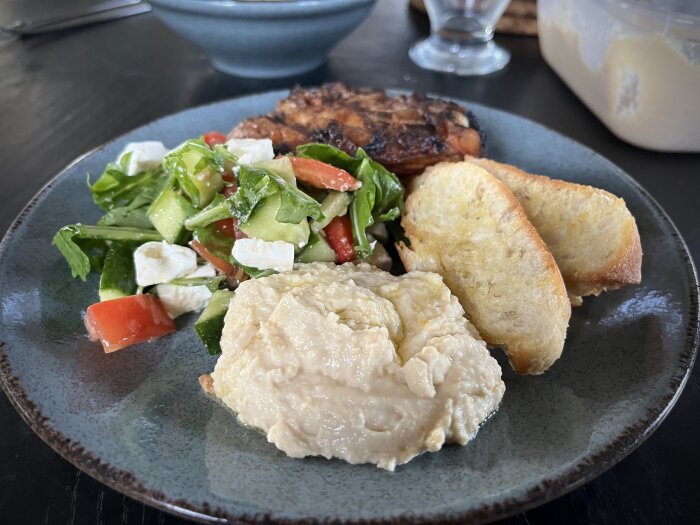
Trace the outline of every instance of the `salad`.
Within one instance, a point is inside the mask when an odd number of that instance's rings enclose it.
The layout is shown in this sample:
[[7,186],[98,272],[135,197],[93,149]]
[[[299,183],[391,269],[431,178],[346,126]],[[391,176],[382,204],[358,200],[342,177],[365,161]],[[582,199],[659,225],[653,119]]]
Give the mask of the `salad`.
[[85,280],[91,272],[100,272],[98,302],[88,307],[85,322],[89,335],[109,352],[175,332],[174,318],[187,312],[203,311],[194,327],[211,355],[218,353],[224,318],[236,286],[243,280],[293,270],[294,264],[320,261],[340,263],[363,260],[384,268],[392,262],[382,244],[403,236],[398,222],[404,203],[404,190],[398,178],[359,149],[354,157],[330,145],[313,143],[299,146],[293,155],[275,157],[270,139],[236,139],[228,141],[222,133],[212,132],[186,141],[171,151],[158,141],[130,143],[94,183],[86,181],[94,202],[105,212],[96,225],[72,224],[59,229],[52,241],[65,258],[74,277]]

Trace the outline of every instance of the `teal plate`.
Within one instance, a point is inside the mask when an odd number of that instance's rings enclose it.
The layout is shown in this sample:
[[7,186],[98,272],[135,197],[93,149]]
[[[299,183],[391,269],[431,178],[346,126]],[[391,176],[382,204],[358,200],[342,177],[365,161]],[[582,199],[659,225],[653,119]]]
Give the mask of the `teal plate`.
[[223,102],[182,112],[139,128],[73,163],[39,192],[13,224],[0,246],[0,384],[28,425],[56,451],[85,472],[122,493],[169,512],[203,521],[316,523],[321,522],[456,522],[489,520],[515,513],[556,497],[603,472],[639,445],[662,422],[682,391],[697,350],[698,306],[697,278],[688,251],[674,226],[652,198],[630,177],[596,153],[531,121],[474,104],[468,104],[487,134],[489,156],[538,173],[601,187],[623,197],[638,221],[644,255],[642,284],[585,300],[583,307],[574,309],[563,357],[542,377],[518,377],[504,367],[507,389],[501,410],[484,425],[476,439],[465,447],[449,446],[438,453],[422,455],[392,474],[368,465],[353,466],[338,460],[288,458],[258,433],[241,427],[230,413],[201,393],[197,377],[212,370],[216,359],[206,354],[192,328],[193,317],[183,319],[176,335],[108,355],[86,338],[82,320],[86,307],[97,300],[95,275],[84,283],[70,278],[68,267],[51,243],[52,234],[65,223],[96,221],[100,215],[84,185],[86,174],[98,175],[128,141],[159,139],[170,147],[212,129],[227,130],[243,118],[268,112],[286,92],[280,91]]

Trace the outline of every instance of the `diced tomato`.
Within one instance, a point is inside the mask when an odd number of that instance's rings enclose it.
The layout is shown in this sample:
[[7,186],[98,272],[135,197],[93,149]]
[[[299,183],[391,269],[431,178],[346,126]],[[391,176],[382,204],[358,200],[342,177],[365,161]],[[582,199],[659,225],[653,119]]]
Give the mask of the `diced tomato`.
[[211,147],[217,144],[222,144],[226,142],[226,136],[219,132],[215,131],[211,131],[203,135],[203,140]]
[[88,307],[85,322],[91,340],[100,341],[106,353],[117,351],[133,344],[152,340],[175,331],[175,326],[160,300],[155,296],[147,294],[123,297],[94,304]]
[[235,194],[238,189],[238,187],[234,184],[230,185],[226,185],[222,191],[223,195],[227,197],[231,196],[231,195]]
[[214,224],[218,231],[228,236],[237,240],[243,238],[247,238],[247,235],[237,227],[237,218],[231,218],[229,219],[223,219],[215,222]]
[[357,189],[361,186],[361,182],[354,178],[351,174],[344,170],[314,159],[294,157],[289,157],[298,180],[313,187],[341,191],[353,191]]
[[326,240],[330,246],[335,252],[339,263],[344,263],[354,260],[356,257],[353,240],[351,225],[349,218],[346,214],[345,216],[335,217],[324,229],[326,236]]
[[223,259],[213,254],[206,249],[206,247],[196,240],[193,240],[189,243],[193,250],[199,254],[204,259],[220,271],[228,275],[232,275],[236,273],[237,269],[234,265]]
[[217,230],[227,236],[235,239],[234,226],[235,222],[235,218],[230,219],[223,219],[215,222],[214,224]]
[[[230,183],[235,183],[236,181],[235,175],[231,173],[222,173],[222,178],[225,182]],[[225,186],[224,189],[225,189],[229,186]]]

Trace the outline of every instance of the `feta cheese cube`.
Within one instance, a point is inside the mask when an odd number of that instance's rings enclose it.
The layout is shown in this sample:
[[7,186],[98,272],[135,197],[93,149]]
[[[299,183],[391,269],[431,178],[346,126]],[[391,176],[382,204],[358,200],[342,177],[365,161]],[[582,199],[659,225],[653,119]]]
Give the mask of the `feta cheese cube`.
[[294,263],[294,248],[293,244],[283,241],[276,241],[270,242],[259,239],[252,238],[238,239],[234,244],[232,252],[234,259],[243,265],[263,270],[271,269],[280,272],[292,271]]
[[206,286],[188,286],[169,284],[166,283],[155,286],[156,293],[160,299],[170,317],[173,319],[187,312],[198,311],[202,310],[208,303],[212,294]]
[[[158,284],[155,288],[157,294],[171,318],[175,318],[187,312],[198,311],[203,309],[208,303],[212,294],[206,286],[185,286],[166,283],[164,284]],[[184,278],[207,277],[216,277],[216,270],[211,264],[207,263],[203,265],[198,266],[196,270],[184,276]]]
[[240,164],[250,164],[261,161],[274,159],[274,153],[271,139],[266,138],[264,139],[235,139],[229,140],[226,144],[227,149],[237,157]]
[[216,269],[209,263],[205,263],[205,264],[198,266],[196,270],[186,276],[186,278],[205,277],[216,277]]
[[132,176],[144,171],[157,168],[169,151],[161,141],[145,141],[143,142],[129,143],[117,157],[117,163],[119,163],[125,155],[130,154],[126,169],[126,175]]
[[160,242],[154,241],[145,243],[137,248],[134,253],[134,261],[137,284],[142,287],[167,282],[197,270],[197,255],[191,248],[170,244],[165,241]]

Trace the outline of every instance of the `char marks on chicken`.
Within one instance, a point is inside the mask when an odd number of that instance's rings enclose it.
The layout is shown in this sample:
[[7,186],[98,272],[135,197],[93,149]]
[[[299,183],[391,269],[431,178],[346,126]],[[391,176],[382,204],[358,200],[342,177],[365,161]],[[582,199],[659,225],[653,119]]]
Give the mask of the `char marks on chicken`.
[[270,138],[277,154],[292,153],[297,146],[311,142],[328,143],[352,155],[360,148],[364,149],[370,156],[400,177],[416,176],[427,167],[442,161],[460,161],[466,155],[479,156],[483,154],[483,139],[473,116],[456,103],[415,95],[387,96],[383,90],[349,88],[338,82],[311,89],[296,87],[288,97],[278,102],[276,109],[270,114],[244,120],[230,132],[230,138]]

